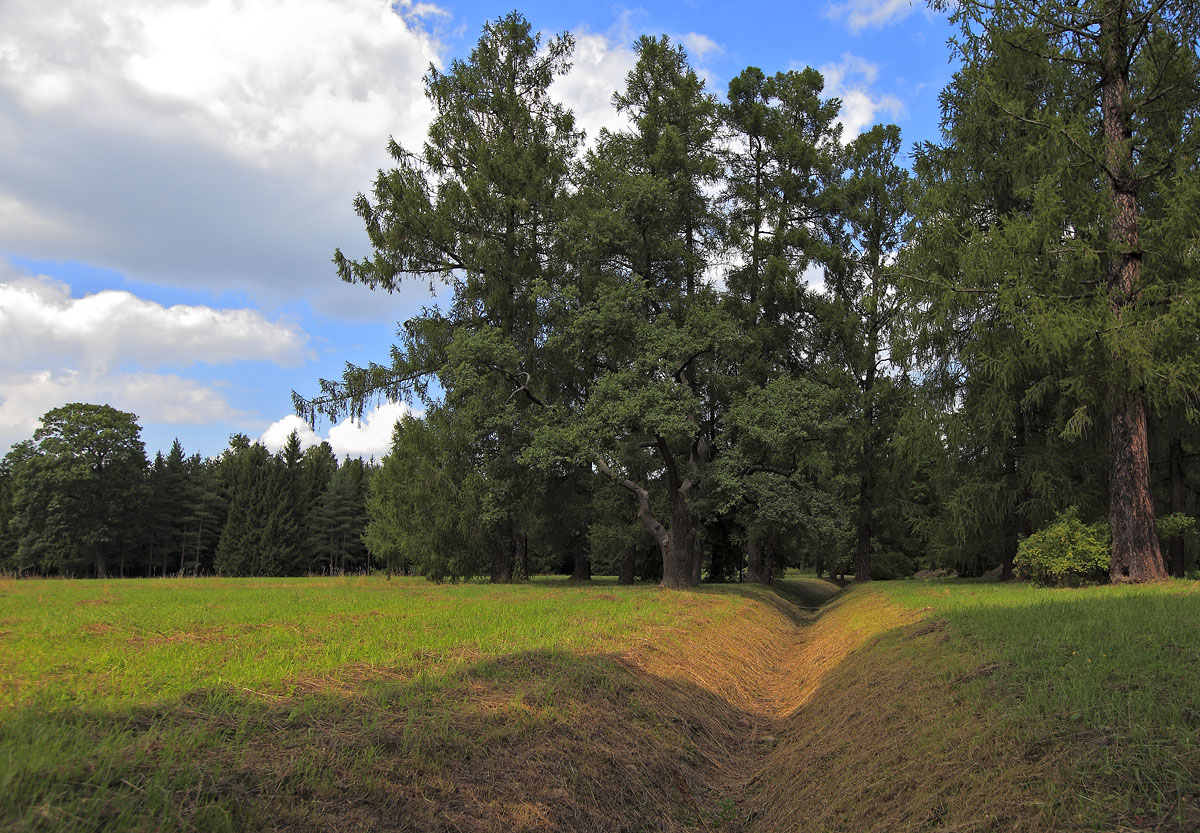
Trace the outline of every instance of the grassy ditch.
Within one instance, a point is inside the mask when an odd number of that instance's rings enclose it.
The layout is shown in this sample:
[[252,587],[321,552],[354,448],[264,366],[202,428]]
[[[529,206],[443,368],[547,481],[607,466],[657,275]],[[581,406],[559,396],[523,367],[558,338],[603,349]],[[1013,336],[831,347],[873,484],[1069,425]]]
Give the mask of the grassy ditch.
[[1194,583],[1062,591],[965,581],[878,583],[841,592],[831,583],[799,578],[778,588],[712,587],[689,593],[547,581],[510,587],[432,585],[416,579],[284,579],[225,581],[0,582],[0,831],[278,830],[481,831],[889,831],[1192,831],[1200,828],[1200,596]]
[[1200,830],[1200,594],[1195,583],[1177,582],[1157,586],[1051,591],[1015,584],[955,581],[909,581],[853,588],[833,603],[811,629],[797,664],[806,669],[780,719],[780,739],[748,784],[746,808],[755,829],[817,831],[1178,831]]
[[418,580],[348,579],[226,581],[29,581],[0,583],[0,829],[19,830],[578,830],[707,829],[733,800],[720,792],[724,768],[744,755],[755,725],[744,709],[748,681],[761,671],[761,655],[795,629],[789,606],[767,591],[732,587],[679,594],[600,583],[585,588],[552,581],[512,587],[438,586]]

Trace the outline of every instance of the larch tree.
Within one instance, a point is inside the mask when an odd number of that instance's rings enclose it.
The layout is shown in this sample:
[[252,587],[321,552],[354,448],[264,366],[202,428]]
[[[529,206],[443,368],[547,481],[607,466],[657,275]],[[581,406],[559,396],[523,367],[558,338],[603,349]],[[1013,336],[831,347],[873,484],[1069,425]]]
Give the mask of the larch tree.
[[454,61],[446,73],[431,67],[424,81],[435,115],[422,151],[414,153],[393,142],[388,147],[397,167],[378,175],[372,199],[360,194],[354,203],[374,249],[373,256],[355,261],[336,251],[334,261],[343,280],[391,292],[410,279],[445,282],[453,292],[447,310],[433,308],[406,322],[390,364],[348,369],[341,380],[321,381],[321,394],[312,400],[296,395],[297,410],[309,418],[361,414],[365,403],[375,398],[431,401],[429,385],[439,385],[480,467],[486,470],[482,517],[505,545],[496,550],[490,572],[493,582],[510,581],[526,541],[524,511],[531,471],[516,461],[540,418],[553,368],[547,367],[540,352],[545,338],[539,314],[545,287],[554,281],[561,259],[555,249],[558,218],[564,207],[569,167],[579,140],[571,114],[549,97],[550,83],[567,71],[573,43],[568,35],[543,41],[516,12],[488,24],[468,59]]
[[[1027,325],[1025,343],[1030,352],[1047,362],[1066,360],[1067,368],[1057,384],[1077,404],[1060,431],[1069,436],[1081,436],[1094,421],[1104,425],[1108,451],[1109,522],[1113,533],[1111,578],[1114,582],[1149,581],[1166,577],[1155,528],[1151,491],[1147,403],[1176,403],[1194,411],[1200,368],[1195,351],[1169,351],[1181,329],[1195,329],[1200,287],[1196,270],[1176,267],[1196,260],[1194,220],[1200,188],[1194,165],[1200,141],[1193,128],[1198,106],[1196,38],[1200,27],[1200,10],[1189,2],[1097,0],[1082,3],[1003,1],[955,3],[952,17],[962,31],[955,43],[966,66],[987,62],[995,52],[1013,50],[1067,72],[1062,94],[1047,100],[1024,100],[1002,86],[988,83],[982,89],[997,111],[992,131],[1025,130],[1045,161],[1037,180],[1025,190],[1031,210],[989,231],[992,271],[1000,276],[999,295]],[[1165,208],[1161,216],[1149,216],[1145,206],[1153,193]]]

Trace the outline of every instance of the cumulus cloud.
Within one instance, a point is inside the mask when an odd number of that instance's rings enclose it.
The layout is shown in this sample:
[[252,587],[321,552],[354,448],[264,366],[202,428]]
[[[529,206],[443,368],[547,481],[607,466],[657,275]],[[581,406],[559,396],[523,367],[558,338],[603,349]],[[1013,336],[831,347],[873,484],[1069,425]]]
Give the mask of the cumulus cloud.
[[442,50],[428,23],[442,14],[436,5],[385,0],[258,0],[249,4],[222,0],[131,0],[98,4],[81,0],[8,0],[0,10],[0,248],[30,256],[101,264],[147,281],[184,283],[202,279],[212,288],[238,286],[264,296],[322,292],[335,284],[328,262],[334,246],[365,250],[365,236],[349,205],[356,190],[367,190],[377,168],[389,164],[383,150],[389,133],[411,148],[420,145],[431,115],[421,77]]
[[[552,97],[574,112],[577,125],[586,131],[588,144],[593,144],[602,127],[614,131],[631,127],[630,120],[613,106],[613,93],[625,89],[627,76],[636,64],[637,55],[633,47],[640,32],[635,26],[633,13],[625,10],[608,32],[598,33],[582,27],[572,32],[575,42],[571,72],[553,82],[550,92]],[[725,49],[710,37],[701,33],[690,32],[679,36],[671,36],[672,42],[683,44],[692,65],[706,82],[712,82],[712,78],[702,65],[706,57],[722,53]]]
[[822,65],[819,69],[825,80],[824,94],[842,99],[842,106],[839,119],[843,128],[843,141],[850,141],[879,121],[878,114],[887,113],[893,120],[903,117],[905,110],[903,102],[894,95],[873,93],[870,89],[878,77],[878,65],[847,52],[839,61]]
[[298,433],[302,446],[306,448],[324,441],[328,442],[336,455],[343,459],[351,457],[372,458],[381,458],[390,450],[393,427],[404,415],[412,412],[408,406],[402,403],[386,402],[365,413],[361,421],[347,419],[329,428],[326,436],[322,436],[298,416],[288,415],[270,425],[261,435],[260,440],[270,450],[277,452],[294,430]]
[[203,425],[239,419],[247,415],[234,408],[218,388],[171,373],[52,370],[21,372],[0,368],[0,449],[32,436],[43,413],[69,402],[87,402],[106,403],[120,410],[135,413],[141,421],[181,425]]
[[856,34],[866,28],[876,28],[905,19],[914,9],[914,3],[910,0],[849,0],[848,2],[831,4],[827,9],[827,16],[836,19],[845,19],[847,27]]
[[551,97],[574,112],[577,126],[586,131],[588,144],[594,143],[601,128],[616,130],[627,128],[630,124],[626,117],[618,113],[612,102],[613,93],[625,87],[626,77],[636,64],[636,55],[632,47],[633,37],[622,27],[608,34],[591,32],[583,29],[574,33],[575,49],[572,58],[572,69],[568,74],[555,80],[550,90]]
[[307,337],[293,321],[271,320],[251,309],[218,309],[205,306],[177,305],[166,307],[124,291],[108,290],[74,299],[67,284],[44,277],[26,277],[0,283],[0,366],[12,369],[63,365],[102,371],[125,362],[135,362],[144,366],[189,366],[196,363],[217,364],[260,359],[284,366],[296,366],[315,356],[306,346]]
[[307,337],[293,321],[270,320],[254,310],[182,305],[166,307],[122,291],[106,291],[74,299],[67,285],[48,278],[17,274],[5,269],[0,272],[0,448],[29,437],[44,412],[71,401],[103,402],[137,414],[144,421],[184,425],[207,425],[248,416],[231,406],[219,383],[205,383],[173,372],[200,363],[213,365],[252,359],[292,367],[312,358]]

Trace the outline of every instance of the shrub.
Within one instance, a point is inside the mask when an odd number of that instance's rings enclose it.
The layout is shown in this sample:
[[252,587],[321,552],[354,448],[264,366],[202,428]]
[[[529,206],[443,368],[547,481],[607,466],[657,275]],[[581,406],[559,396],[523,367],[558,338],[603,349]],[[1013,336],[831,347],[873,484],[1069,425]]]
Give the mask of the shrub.
[[885,551],[872,554],[870,564],[870,570],[871,578],[875,580],[891,580],[910,577],[917,571],[917,565],[910,557],[900,552]]
[[1091,583],[1101,583],[1107,580],[1110,566],[1110,533],[1107,523],[1086,525],[1079,519],[1077,507],[1072,507],[1057,516],[1053,523],[1028,537],[1020,543],[1014,565],[1019,576],[1044,586],[1078,586]]

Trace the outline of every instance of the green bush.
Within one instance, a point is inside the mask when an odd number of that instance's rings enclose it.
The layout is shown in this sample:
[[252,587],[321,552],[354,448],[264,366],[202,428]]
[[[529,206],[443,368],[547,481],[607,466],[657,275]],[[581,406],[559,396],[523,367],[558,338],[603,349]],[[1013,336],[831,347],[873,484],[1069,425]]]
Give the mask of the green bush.
[[1072,507],[1057,516],[1052,524],[1031,535],[1020,543],[1014,565],[1018,575],[1042,586],[1076,586],[1107,581],[1110,564],[1110,532],[1106,522],[1086,525],[1079,519],[1077,507]]
[[870,569],[871,578],[875,580],[891,580],[910,577],[917,569],[917,565],[912,559],[903,553],[887,551],[871,554]]

